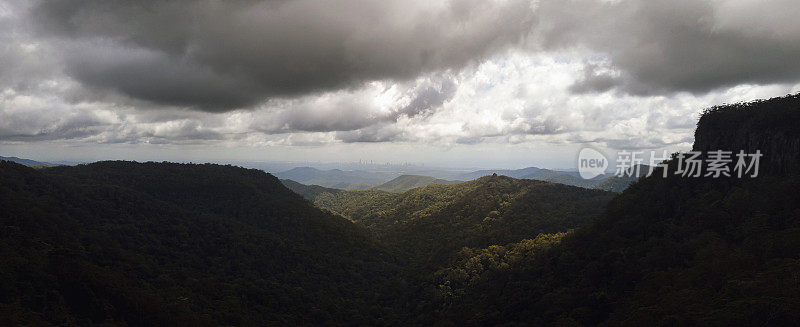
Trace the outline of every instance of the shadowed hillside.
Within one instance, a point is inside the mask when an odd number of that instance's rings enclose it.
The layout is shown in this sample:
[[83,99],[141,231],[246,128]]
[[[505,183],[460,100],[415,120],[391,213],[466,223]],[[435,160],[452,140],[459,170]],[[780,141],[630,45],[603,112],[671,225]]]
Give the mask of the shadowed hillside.
[[391,255],[374,241],[367,232],[344,219],[320,211],[299,196],[284,188],[276,178],[261,171],[226,166],[159,163],[108,162],[37,170],[4,161],[0,165],[0,220],[3,228],[0,235],[0,325],[33,324],[190,325],[337,324],[376,324],[390,316],[388,294],[396,298],[393,279],[397,272]]
[[729,105],[716,106],[706,110],[698,123],[695,135],[695,143],[693,149],[698,151],[719,150],[743,150],[747,153],[754,153],[757,149],[764,153],[763,162],[764,170],[772,172],[792,172],[797,170],[800,165],[800,93],[783,97]]
[[284,186],[296,193],[313,202],[314,199],[324,193],[333,193],[346,192],[343,190],[323,187],[318,185],[305,185],[289,179],[282,179],[281,182]]
[[600,213],[604,205],[613,197],[613,193],[533,180],[521,180],[497,175],[483,177],[478,180],[450,185],[431,185],[410,190],[400,194],[374,190],[358,191],[324,192],[312,199],[316,205],[340,214],[376,232],[385,244],[403,252],[416,263],[430,268],[447,263],[450,257],[463,246],[485,246],[516,241],[542,233],[561,232],[578,226],[586,220]]
[[[698,124],[696,149],[760,150],[765,153],[762,174],[756,178],[682,178],[673,174],[667,179],[653,176],[636,183],[610,203],[602,216],[571,233],[545,236],[523,242],[481,249],[465,249],[450,268],[439,271],[430,288],[435,304],[444,315],[433,315],[430,320],[461,325],[527,324],[542,325],[704,325],[727,326],[737,325],[786,326],[800,321],[800,274],[800,194],[800,175],[791,158],[796,158],[800,121],[797,96],[717,107],[706,112]],[[677,168],[674,160],[670,162],[672,173]]]

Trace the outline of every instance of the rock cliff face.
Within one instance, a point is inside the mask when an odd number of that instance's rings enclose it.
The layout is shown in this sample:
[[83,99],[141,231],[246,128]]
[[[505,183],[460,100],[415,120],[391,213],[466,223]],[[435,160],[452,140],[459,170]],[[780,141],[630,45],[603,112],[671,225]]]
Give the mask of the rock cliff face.
[[694,150],[700,151],[731,150],[735,152],[743,149],[747,153],[754,153],[759,149],[762,154],[760,172],[781,173],[800,170],[800,92],[798,94],[746,103],[740,103],[713,107],[706,110],[700,119],[695,134]]

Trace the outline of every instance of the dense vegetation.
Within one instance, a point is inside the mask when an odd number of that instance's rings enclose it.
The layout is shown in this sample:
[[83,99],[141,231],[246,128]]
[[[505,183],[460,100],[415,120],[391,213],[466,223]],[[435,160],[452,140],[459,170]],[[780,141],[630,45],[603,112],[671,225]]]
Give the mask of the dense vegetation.
[[324,193],[334,193],[345,192],[344,190],[329,188],[317,185],[310,185],[302,184],[292,180],[288,179],[280,180],[283,185],[291,190],[307,199],[312,200]]
[[378,324],[392,317],[389,300],[400,292],[396,283],[397,269],[390,254],[375,242],[369,233],[344,219],[320,211],[299,196],[282,187],[277,179],[260,171],[213,165],[190,165],[159,163],[104,162],[87,165],[36,170],[4,161],[0,165],[0,304],[0,325],[37,324],[45,323],[75,325],[104,324],[156,325],[369,324]]
[[695,134],[695,142],[693,148],[698,151],[729,150],[737,152],[743,150],[748,153],[753,153],[758,150],[765,154],[762,160],[762,165],[766,171],[774,173],[787,173],[800,169],[800,93],[779,98],[712,107],[705,110],[699,121]]
[[591,188],[596,189],[620,193],[627,189],[628,187],[639,179],[639,177],[633,176],[613,176],[595,183]]
[[[566,235],[545,236],[515,244],[463,250],[460,259],[436,274],[437,308],[428,322],[449,323],[457,325],[529,324],[540,325],[709,325],[720,326],[753,325],[788,326],[800,321],[800,231],[800,169],[787,163],[800,159],[800,134],[797,129],[800,118],[800,100],[796,96],[710,109],[699,122],[699,149],[744,149],[754,151],[753,145],[766,145],[761,176],[753,179],[720,178],[644,178],[610,203],[602,216]],[[670,170],[677,169],[673,159]]]
[[[564,237],[561,241],[521,250],[512,244],[513,257],[502,249],[473,250],[453,266],[439,273],[438,283],[443,292],[440,304],[446,315],[435,319],[470,325],[488,325],[511,322],[548,324],[561,323],[587,325],[606,323],[613,325],[788,325],[800,319],[800,286],[798,282],[800,263],[800,197],[796,191],[800,185],[798,174],[787,176],[772,176],[750,180],[696,180],[681,178],[648,178],[634,186],[612,202],[602,217]],[[474,270],[472,261],[493,263]]]
[[49,163],[36,161],[28,159],[21,158],[15,157],[8,157],[0,156],[0,161],[8,161],[31,167],[45,167],[56,166],[56,165]]
[[387,213],[373,217],[374,222],[365,223],[377,230],[385,244],[404,251],[425,269],[434,269],[448,262],[453,253],[465,246],[478,247],[514,242],[543,233],[550,233],[564,231],[578,226],[587,220],[599,214],[604,206],[612,197],[612,193],[591,190],[551,183],[529,180],[519,180],[502,176],[488,176],[471,182],[454,185],[450,188],[430,187],[412,190],[404,194],[400,203]]
[[[2,211],[0,309],[4,320],[0,324],[174,324],[210,325],[223,324],[391,324],[409,320],[408,314],[417,301],[431,303],[426,294],[406,283],[429,279],[430,273],[444,266],[462,246],[481,246],[518,240],[523,237],[571,228],[598,212],[611,197],[609,193],[534,181],[527,181],[495,176],[457,185],[431,185],[399,194],[380,191],[343,191],[307,186],[309,192],[317,191],[318,203],[336,203],[329,206],[370,228],[372,232],[342,218],[320,210],[282,186],[276,178],[262,172],[228,166],[155,163],[111,162],[36,170],[8,162],[0,164]],[[374,232],[385,240],[378,244]]]
[[531,179],[545,181],[562,184],[582,187],[587,188],[594,188],[594,186],[600,182],[600,180],[588,179],[584,179],[579,176],[572,175],[568,174],[560,173],[552,171],[547,173],[524,176],[523,179]]
[[599,214],[604,206],[612,197],[612,193],[532,180],[522,180],[496,175],[483,177],[478,180],[450,185],[430,185],[410,190],[400,194],[374,190],[360,191],[344,191],[332,190],[315,193],[302,189],[316,205],[347,217],[377,233],[383,243],[410,258],[412,262],[428,270],[447,264],[452,255],[464,246],[478,247],[513,242],[542,233],[560,232],[576,227],[588,219]]

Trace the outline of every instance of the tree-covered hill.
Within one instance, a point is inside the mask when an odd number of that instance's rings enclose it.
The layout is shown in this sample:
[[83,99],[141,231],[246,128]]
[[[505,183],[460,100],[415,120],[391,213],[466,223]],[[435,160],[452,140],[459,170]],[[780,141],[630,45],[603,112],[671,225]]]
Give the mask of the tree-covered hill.
[[[531,179],[544,181],[568,185],[577,186],[585,188],[593,188],[603,180],[597,179],[584,179],[579,176],[569,174],[561,173],[555,171],[551,171],[546,173],[526,176],[522,177],[525,179]],[[602,175],[598,177],[606,177]]]
[[[439,311],[428,309],[426,313],[433,313],[428,322],[459,325],[597,325],[662,326],[666,325],[739,326],[789,326],[800,321],[800,195],[800,171],[795,163],[800,153],[800,99],[789,97],[711,108],[699,121],[695,149],[763,151],[761,175],[755,178],[684,178],[671,174],[668,179],[652,176],[634,184],[609,204],[603,215],[568,234],[550,235],[511,244],[463,250],[451,267],[439,271],[433,281],[433,297]],[[670,162],[672,172],[676,170],[677,158]]]
[[37,161],[23,158],[15,157],[8,157],[0,156],[0,161],[8,161],[31,167],[44,167],[57,166],[55,165],[50,163]]
[[[462,180],[473,180],[485,176],[496,174],[521,179],[529,179],[556,183],[587,188],[603,190],[618,193],[622,192],[631,184],[637,180],[639,176],[617,176],[611,173],[604,174],[591,179],[585,179],[581,178],[577,171],[562,171],[538,168],[536,167],[528,167],[528,168],[513,170],[481,170],[459,175]],[[639,165],[643,167],[641,171],[646,172],[648,166],[644,165]]]
[[583,222],[601,212],[605,204],[613,197],[613,193],[533,180],[523,180],[494,175],[463,183],[448,185],[430,185],[410,190],[399,194],[375,190],[326,192],[319,193],[313,200],[316,205],[342,215],[376,232],[384,244],[404,253],[414,263],[431,269],[446,264],[452,255],[464,246],[484,246],[513,242],[542,233],[562,232],[578,226]]
[[434,177],[418,175],[403,175],[375,187],[372,189],[396,193],[400,193],[414,188],[421,187],[433,184],[447,185],[459,183],[459,181],[455,181],[440,179]]
[[324,193],[334,193],[345,192],[344,190],[329,188],[317,185],[310,185],[302,184],[298,182],[288,179],[282,179],[281,182],[284,186],[296,193],[313,202],[314,199]]
[[321,211],[281,185],[277,179],[261,171],[225,166],[157,163],[110,162],[36,170],[9,162],[0,162],[0,325],[37,324],[72,325],[235,325],[379,324],[392,318],[391,304],[398,294],[397,268],[391,253],[375,242],[370,233],[342,218]]
[[516,169],[483,170],[474,171],[458,175],[456,179],[461,180],[468,181],[495,174],[515,178],[529,178],[551,172],[551,170],[534,167],[526,167],[528,168]]
[[532,180],[520,180],[502,176],[487,176],[461,186],[450,199],[429,204],[424,203],[430,196],[424,187],[408,194],[402,199],[406,204],[393,214],[395,221],[385,221],[390,224],[377,227],[385,243],[406,250],[413,259],[424,268],[435,268],[449,261],[455,252],[464,247],[483,247],[495,244],[504,244],[535,236],[540,233],[562,232],[579,226],[600,213],[607,202],[613,197],[613,193]]
[[602,180],[594,184],[591,188],[609,191],[617,193],[621,193],[622,192],[635,182],[638,181],[639,177],[633,176],[613,176]]
[[[651,166],[645,165],[637,165],[638,168],[632,168],[631,174],[618,176],[618,175],[611,176],[600,180],[594,180],[594,184],[590,188],[609,191],[617,193],[621,193],[625,190],[632,184],[639,180],[642,176],[646,176],[651,168]],[[654,173],[658,173],[655,168],[653,168]]]

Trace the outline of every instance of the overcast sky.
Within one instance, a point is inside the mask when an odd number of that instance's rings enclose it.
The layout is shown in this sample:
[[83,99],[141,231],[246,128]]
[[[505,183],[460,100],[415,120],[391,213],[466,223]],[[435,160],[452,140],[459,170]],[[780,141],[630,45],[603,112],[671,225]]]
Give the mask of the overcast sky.
[[500,0],[391,0],[369,1],[347,0],[174,0],[118,1],[64,0],[56,1],[0,0],[0,155],[16,155],[42,160],[89,160],[112,159],[198,161],[352,161],[365,160],[489,167],[571,167],[580,147],[589,146],[603,150],[687,150],[693,141],[693,131],[700,111],[711,105],[800,93],[800,0],[722,0],[700,1],[666,0]]

